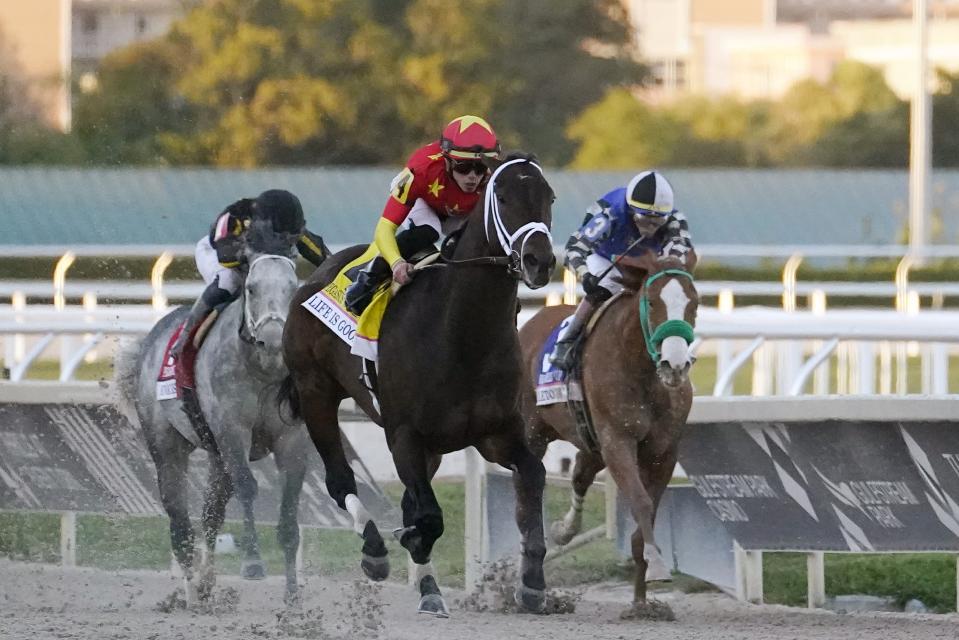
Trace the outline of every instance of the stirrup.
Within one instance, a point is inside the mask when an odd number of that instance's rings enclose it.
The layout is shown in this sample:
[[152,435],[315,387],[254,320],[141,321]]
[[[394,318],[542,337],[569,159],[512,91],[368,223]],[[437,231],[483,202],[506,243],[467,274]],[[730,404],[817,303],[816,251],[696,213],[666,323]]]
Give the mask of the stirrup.
[[344,300],[344,305],[349,312],[359,317],[372,301],[373,293],[375,289],[368,280],[354,282],[347,290]]

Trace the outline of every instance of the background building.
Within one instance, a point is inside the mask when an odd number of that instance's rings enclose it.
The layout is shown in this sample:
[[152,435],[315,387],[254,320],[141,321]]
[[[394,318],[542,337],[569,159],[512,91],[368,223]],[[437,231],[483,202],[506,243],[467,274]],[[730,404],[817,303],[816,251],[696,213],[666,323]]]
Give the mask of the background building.
[[29,87],[29,98],[37,107],[42,121],[59,130],[69,131],[71,119],[71,87],[74,81],[94,81],[92,74],[99,60],[111,51],[131,43],[160,36],[167,31],[172,23],[194,0],[4,0],[0,5],[0,53],[4,72],[14,74]]

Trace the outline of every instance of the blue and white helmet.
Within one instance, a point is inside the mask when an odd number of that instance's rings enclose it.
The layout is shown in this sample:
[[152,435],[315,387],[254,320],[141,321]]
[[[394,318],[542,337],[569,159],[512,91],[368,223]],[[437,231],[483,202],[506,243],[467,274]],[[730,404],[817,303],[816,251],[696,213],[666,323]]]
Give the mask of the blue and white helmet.
[[669,182],[659,173],[655,171],[644,171],[633,177],[628,184],[626,190],[626,201],[635,216],[659,218],[663,218],[675,212],[673,190]]

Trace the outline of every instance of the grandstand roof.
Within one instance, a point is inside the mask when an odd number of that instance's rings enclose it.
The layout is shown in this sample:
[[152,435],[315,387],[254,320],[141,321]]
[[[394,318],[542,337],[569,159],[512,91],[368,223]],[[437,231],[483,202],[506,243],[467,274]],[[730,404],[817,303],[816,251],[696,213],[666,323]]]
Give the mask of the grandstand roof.
[[[0,220],[4,222],[2,245],[192,244],[206,232],[215,215],[236,198],[255,195],[268,188],[285,188],[301,197],[310,228],[323,235],[330,245],[369,242],[396,168],[332,168],[241,170],[191,169],[85,169],[32,167],[0,169]],[[713,244],[884,244],[898,242],[907,222],[908,176],[904,170],[721,170],[663,170],[676,191],[676,202],[689,219],[694,242]],[[560,245],[581,221],[587,205],[606,192],[629,181],[629,172],[579,172],[545,169],[558,197],[554,209],[554,242]],[[955,244],[959,238],[959,171],[936,171],[933,180],[933,209],[942,216],[943,228],[936,241]]]

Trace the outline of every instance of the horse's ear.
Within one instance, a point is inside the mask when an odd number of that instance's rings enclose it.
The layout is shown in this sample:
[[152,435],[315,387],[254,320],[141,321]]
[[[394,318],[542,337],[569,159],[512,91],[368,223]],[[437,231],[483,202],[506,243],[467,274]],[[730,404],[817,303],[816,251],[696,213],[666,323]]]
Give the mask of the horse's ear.
[[492,157],[485,157],[482,161],[485,166],[489,169],[490,173],[494,173],[503,163],[504,161],[498,158]]

